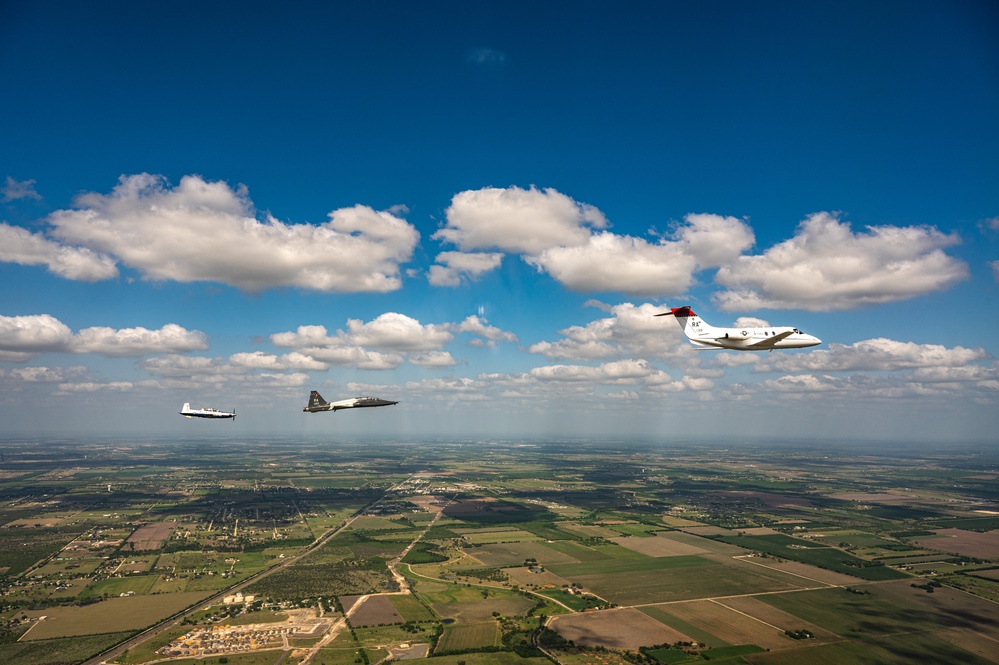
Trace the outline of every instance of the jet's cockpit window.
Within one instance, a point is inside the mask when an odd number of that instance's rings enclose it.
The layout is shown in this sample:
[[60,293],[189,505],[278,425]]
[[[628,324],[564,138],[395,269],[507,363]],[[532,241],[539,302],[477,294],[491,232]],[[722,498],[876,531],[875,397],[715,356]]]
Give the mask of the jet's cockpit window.
[[801,334],[801,331],[799,329],[795,328],[794,327],[793,332],[796,334]]

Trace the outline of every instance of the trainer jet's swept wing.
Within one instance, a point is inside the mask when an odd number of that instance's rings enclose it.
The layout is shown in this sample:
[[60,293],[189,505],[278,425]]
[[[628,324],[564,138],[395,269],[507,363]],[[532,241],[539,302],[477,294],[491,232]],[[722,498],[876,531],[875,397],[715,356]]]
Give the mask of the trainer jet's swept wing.
[[750,328],[720,328],[709,325],[694,313],[689,306],[683,306],[654,316],[673,315],[691,343],[699,349],[725,349],[745,351],[764,351],[777,349],[804,348],[821,344],[821,340],[814,336],[803,333],[798,328],[782,327]]
[[303,408],[303,412],[308,412],[313,413],[327,411],[335,411],[344,409],[385,406],[394,405],[399,402],[386,400],[373,397],[357,397],[331,402],[326,402],[317,391],[311,391],[308,406]]
[[188,418],[232,419],[234,420],[236,414],[234,410],[230,412],[218,410],[213,408],[206,407],[199,409],[192,409],[189,403],[184,403],[180,414]]

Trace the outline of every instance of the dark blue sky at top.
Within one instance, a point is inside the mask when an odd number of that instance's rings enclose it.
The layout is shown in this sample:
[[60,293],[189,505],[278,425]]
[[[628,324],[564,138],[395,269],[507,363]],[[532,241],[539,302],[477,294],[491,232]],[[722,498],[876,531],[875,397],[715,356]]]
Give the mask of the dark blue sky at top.
[[[275,5],[30,3],[6,9],[0,51],[13,107],[5,110],[8,146],[13,145],[24,178],[43,169],[52,174],[38,186],[55,200],[81,188],[104,192],[120,173],[160,172],[175,180],[188,172],[246,182],[257,205],[284,219],[320,221],[333,206],[408,204],[417,216],[440,214],[453,192],[489,185],[550,186],[601,208],[616,226],[678,218],[691,210],[750,217],[761,235],[771,223],[785,228],[816,209],[847,210],[858,223],[934,223],[950,214],[953,198],[974,216],[992,215],[983,184],[998,181],[999,124],[982,115],[999,109],[999,46],[994,39],[997,11],[991,3],[628,3],[429,3],[377,2]],[[471,62],[478,49],[492,49],[503,60]]]

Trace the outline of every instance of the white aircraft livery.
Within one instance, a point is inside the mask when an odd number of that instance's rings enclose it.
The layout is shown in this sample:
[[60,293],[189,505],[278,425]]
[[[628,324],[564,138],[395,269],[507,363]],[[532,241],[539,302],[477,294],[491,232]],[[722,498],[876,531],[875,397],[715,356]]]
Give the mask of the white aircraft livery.
[[234,419],[236,415],[235,411],[227,412],[212,408],[206,407],[199,409],[192,409],[189,403],[184,403],[180,414],[188,418]]
[[782,327],[744,328],[720,328],[709,325],[693,312],[689,306],[683,306],[654,316],[673,315],[691,343],[699,349],[725,349],[745,351],[771,351],[775,349],[804,348],[821,344],[821,340],[814,336],[803,333],[798,328]]
[[397,401],[384,400],[373,397],[357,397],[331,402],[325,401],[319,393],[313,390],[310,394],[309,402],[307,407],[303,408],[303,412],[315,413],[325,411],[335,411],[344,409],[357,408],[386,406],[398,404]]

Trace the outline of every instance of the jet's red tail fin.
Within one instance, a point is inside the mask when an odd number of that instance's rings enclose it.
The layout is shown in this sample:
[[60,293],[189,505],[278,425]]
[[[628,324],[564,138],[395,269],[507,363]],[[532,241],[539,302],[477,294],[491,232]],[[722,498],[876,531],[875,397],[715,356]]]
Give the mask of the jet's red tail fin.
[[694,340],[696,338],[703,337],[703,332],[711,329],[711,326],[706,323],[697,315],[693,311],[690,306],[670,308],[670,312],[665,312],[655,316],[664,316],[673,315],[681,328],[689,339]]

